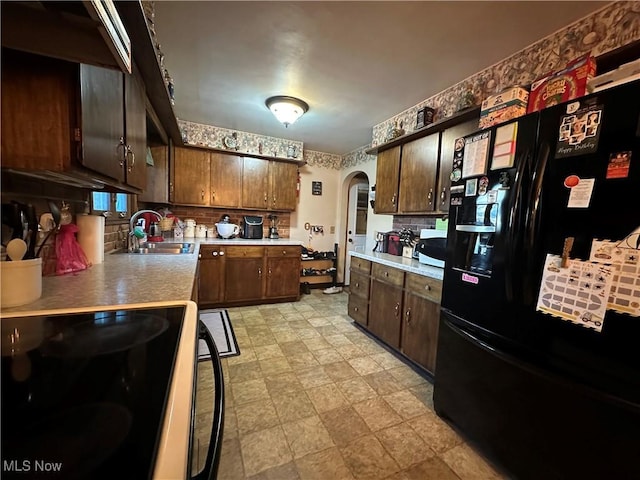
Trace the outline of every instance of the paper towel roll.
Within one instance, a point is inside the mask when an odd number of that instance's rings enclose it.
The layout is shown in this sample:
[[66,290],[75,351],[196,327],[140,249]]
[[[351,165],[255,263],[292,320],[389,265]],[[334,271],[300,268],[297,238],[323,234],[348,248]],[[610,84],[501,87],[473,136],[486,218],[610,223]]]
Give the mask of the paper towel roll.
[[79,229],[77,236],[78,242],[85,254],[88,260],[92,264],[98,264],[104,262],[104,242],[105,220],[104,216],[86,215],[77,215],[77,225]]

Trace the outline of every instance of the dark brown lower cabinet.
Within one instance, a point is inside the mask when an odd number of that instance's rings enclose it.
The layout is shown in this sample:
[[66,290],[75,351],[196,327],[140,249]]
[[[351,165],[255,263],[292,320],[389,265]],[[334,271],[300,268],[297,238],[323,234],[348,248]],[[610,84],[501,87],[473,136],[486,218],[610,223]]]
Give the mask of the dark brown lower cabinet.
[[435,372],[435,365],[440,305],[407,290],[404,296],[404,315],[402,329],[401,351],[406,356],[423,367],[432,374]]
[[368,263],[365,271],[351,268],[351,283],[349,287],[348,312],[349,316],[381,340],[424,369],[435,376],[435,366],[440,309],[442,281],[429,277],[408,272],[375,262],[371,262],[370,277]]
[[300,274],[301,254],[300,247],[290,246],[283,247],[266,247],[266,285],[265,298],[297,297],[299,294],[300,286],[299,282]]
[[368,329],[391,347],[399,350],[400,344],[400,333],[402,313],[402,308],[403,292],[401,287],[394,286],[374,279],[371,286],[371,294],[368,325]]
[[199,303],[204,304],[216,304],[224,301],[225,269],[225,252],[224,247],[209,245],[204,245],[200,248],[199,271],[199,282],[198,295]]
[[253,245],[240,246],[200,245],[199,281],[199,306],[220,307],[230,305],[248,305],[269,302],[294,301],[299,298],[300,247],[293,245],[278,247],[268,247]]

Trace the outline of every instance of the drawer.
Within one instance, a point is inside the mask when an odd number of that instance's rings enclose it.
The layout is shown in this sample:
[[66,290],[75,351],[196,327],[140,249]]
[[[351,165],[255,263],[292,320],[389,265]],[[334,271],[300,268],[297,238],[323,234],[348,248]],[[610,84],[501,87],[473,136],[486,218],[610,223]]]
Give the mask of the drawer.
[[367,326],[368,305],[368,301],[366,299],[353,295],[349,295],[348,306],[348,315],[356,321],[362,325]]
[[372,268],[372,277],[383,282],[402,287],[404,282],[404,271],[385,265],[377,263],[373,263]]
[[420,275],[410,273],[406,273],[406,279],[405,290],[409,291],[417,295],[428,299],[436,303],[440,303],[442,294],[442,281],[437,279]]
[[364,273],[368,275],[371,270],[371,261],[364,259],[356,257],[351,257],[351,270],[357,270]]
[[266,247],[266,257],[301,257],[301,246],[289,245],[288,246],[274,247],[275,246]]
[[363,273],[353,269],[350,269],[350,275],[349,294],[357,296],[365,299],[369,298],[370,277]]
[[205,260],[215,259],[220,256],[224,256],[225,254],[226,247],[218,245],[200,245],[199,258]]
[[248,257],[253,258],[257,257],[259,258],[264,256],[264,247],[260,246],[229,246],[225,248],[227,257],[235,258],[239,258]]

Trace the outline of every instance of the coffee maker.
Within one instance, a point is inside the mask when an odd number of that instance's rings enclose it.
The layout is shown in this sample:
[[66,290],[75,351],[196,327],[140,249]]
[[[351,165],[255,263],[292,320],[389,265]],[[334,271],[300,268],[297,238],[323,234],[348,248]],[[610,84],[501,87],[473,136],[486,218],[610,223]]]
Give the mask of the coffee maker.
[[279,218],[275,215],[269,215],[270,224],[269,231],[269,238],[272,239],[278,239],[279,235],[277,229],[277,222],[278,224],[277,218]]
[[241,233],[242,238],[249,239],[261,239],[263,236],[263,216],[243,216],[243,227]]

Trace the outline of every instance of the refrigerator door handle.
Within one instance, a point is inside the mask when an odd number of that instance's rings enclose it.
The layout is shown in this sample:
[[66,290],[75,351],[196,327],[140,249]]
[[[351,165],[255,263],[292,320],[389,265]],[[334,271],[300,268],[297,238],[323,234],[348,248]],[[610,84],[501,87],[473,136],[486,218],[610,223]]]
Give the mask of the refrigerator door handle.
[[576,382],[576,381],[549,370],[545,370],[523,359],[502,350],[496,346],[490,345],[476,336],[472,333],[457,325],[447,318],[441,317],[442,322],[451,330],[462,338],[491,355],[518,368],[526,371],[555,383],[569,385],[576,389],[593,398],[604,399],[619,406],[637,413],[640,412],[640,405],[612,394],[596,390],[588,385]]
[[508,221],[507,234],[505,238],[506,248],[507,253],[506,257],[505,274],[505,292],[507,301],[511,302],[514,301],[513,284],[512,272],[516,261],[514,240],[516,227],[522,202],[522,186],[525,170],[529,166],[531,152],[526,150],[521,161],[518,164],[515,175],[513,190],[515,192],[513,200],[508,216]]
[[528,205],[525,220],[525,230],[523,250],[526,259],[525,270],[526,274],[523,277],[523,300],[526,305],[530,305],[535,301],[534,296],[534,286],[529,284],[532,279],[530,274],[533,269],[532,265],[536,258],[534,254],[535,245],[535,241],[538,229],[538,216],[540,209],[544,175],[550,154],[550,148],[549,143],[545,142],[540,145],[533,175]]

